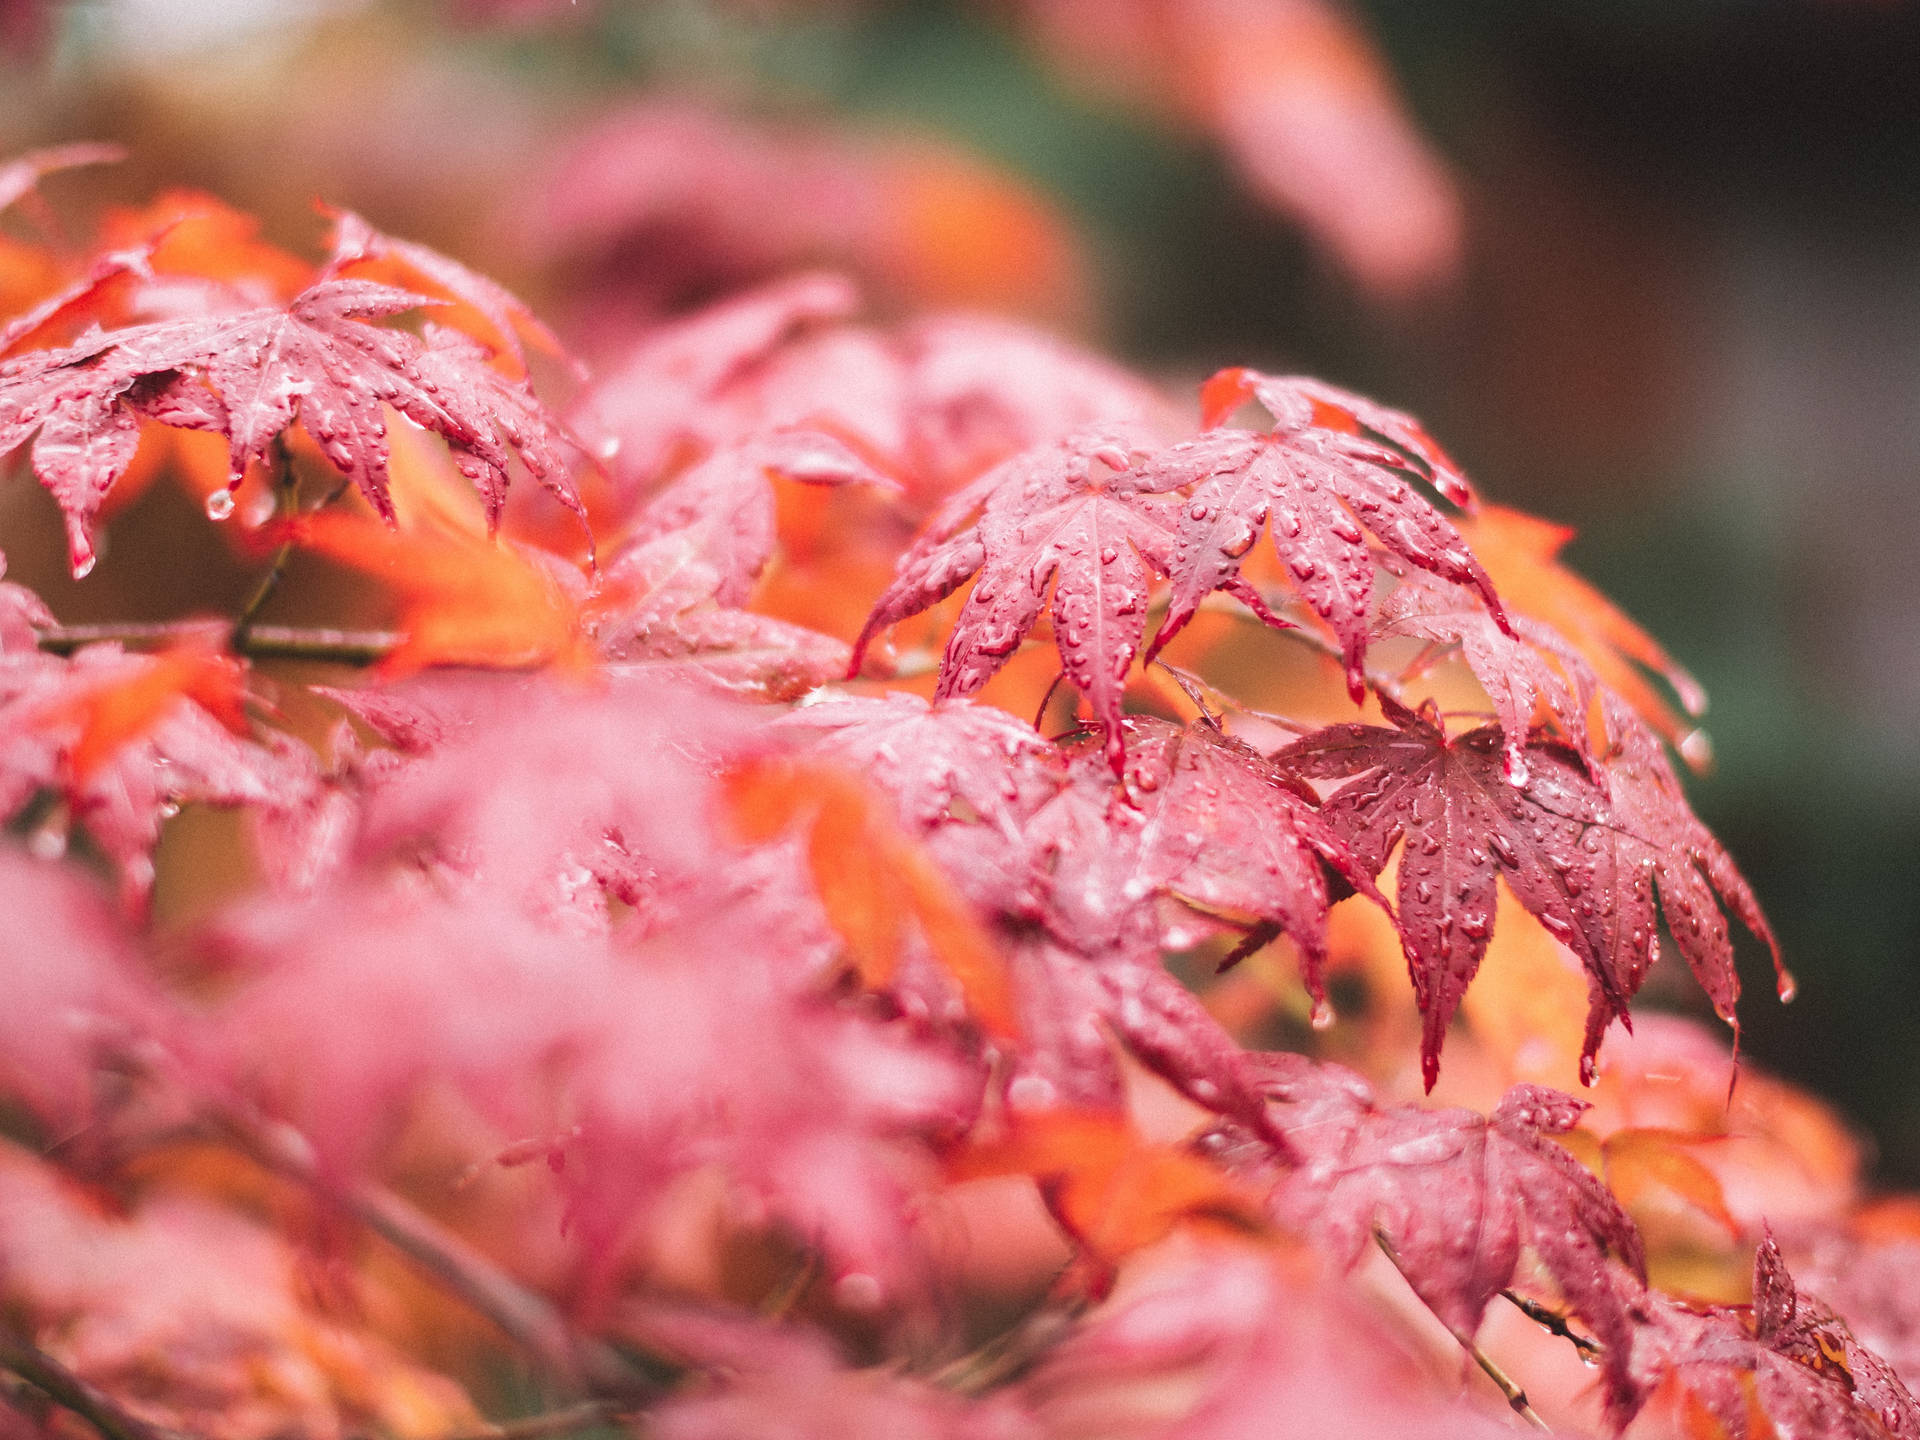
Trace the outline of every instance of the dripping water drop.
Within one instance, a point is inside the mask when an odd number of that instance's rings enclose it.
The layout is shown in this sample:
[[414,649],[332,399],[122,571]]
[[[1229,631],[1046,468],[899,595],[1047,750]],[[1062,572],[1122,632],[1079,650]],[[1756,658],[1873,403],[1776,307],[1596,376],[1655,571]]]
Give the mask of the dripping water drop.
[[205,504],[205,510],[209,519],[218,522],[228,519],[233,513],[235,506],[235,499],[231,489],[221,487],[208,495]]

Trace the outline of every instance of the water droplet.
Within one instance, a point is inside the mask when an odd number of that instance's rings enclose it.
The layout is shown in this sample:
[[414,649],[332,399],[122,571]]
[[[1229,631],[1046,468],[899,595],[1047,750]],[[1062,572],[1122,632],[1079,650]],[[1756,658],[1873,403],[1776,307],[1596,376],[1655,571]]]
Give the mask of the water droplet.
[[84,579],[93,572],[97,563],[97,557],[90,551],[83,554],[75,556],[71,565],[71,574],[75,580]]
[[1797,995],[1797,982],[1791,972],[1783,970],[1777,978],[1777,993],[1779,1000],[1783,1003],[1791,1003]]
[[1205,503],[1195,502],[1190,508],[1188,512],[1190,519],[1197,522],[1202,522],[1209,518],[1211,511]]
[[1583,1054],[1580,1059],[1579,1070],[1580,1079],[1583,1086],[1592,1087],[1597,1083],[1597,1066],[1594,1056],[1590,1054]]
[[1503,758],[1503,775],[1508,784],[1515,788],[1525,788],[1530,778],[1529,767],[1521,752],[1516,748],[1509,747],[1505,752]]
[[232,515],[235,507],[235,499],[232,489],[222,488],[209,493],[205,502],[205,511],[209,519],[216,522],[224,521]]
[[1333,1025],[1335,1017],[1332,1007],[1324,996],[1318,996],[1313,999],[1309,1019],[1310,1026],[1317,1031],[1325,1031]]
[[1501,863],[1510,868],[1518,868],[1519,856],[1516,848],[1506,836],[1497,833],[1489,837],[1489,848]]
[[48,824],[36,829],[30,836],[27,843],[28,850],[35,858],[45,861],[54,861],[63,857],[67,848],[67,833],[64,825]]

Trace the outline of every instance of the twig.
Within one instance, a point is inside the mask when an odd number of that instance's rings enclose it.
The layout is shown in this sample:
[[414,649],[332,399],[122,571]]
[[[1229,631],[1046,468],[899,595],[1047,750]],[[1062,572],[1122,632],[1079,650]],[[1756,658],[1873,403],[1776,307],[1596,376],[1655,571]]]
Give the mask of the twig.
[[[1537,1429],[1545,1433],[1552,1433],[1550,1428],[1532,1407],[1523,1388],[1480,1348],[1472,1336],[1463,1334],[1449,1326],[1449,1330],[1462,1348],[1503,1394],[1510,1408]],[[1411,1287],[1412,1283],[1392,1243],[1377,1225],[1373,1232],[1377,1246]]]
[[[233,635],[231,647],[235,653],[254,659],[318,661],[364,667],[379,662],[405,641],[404,633],[380,630],[353,630],[266,625],[255,625]],[[90,644],[112,642],[139,648],[163,646],[207,631],[206,621],[55,626],[37,632],[37,642],[41,651],[64,655]]]
[[[1280,636],[1334,661],[1344,668],[1346,655],[1340,645],[1311,625],[1300,625],[1278,630],[1259,621],[1259,616],[1220,591],[1204,597],[1199,607],[1202,612],[1226,614],[1241,620],[1261,624],[1262,629]],[[1402,679],[1371,668],[1364,668],[1362,678],[1369,689],[1403,704],[1405,687]]]
[[131,1414],[104,1393],[29,1342],[5,1328],[0,1328],[0,1368],[8,1369],[62,1407],[84,1418],[107,1440],[174,1440],[179,1433],[153,1425]]
[[1085,1309],[1085,1303],[1075,1303],[1064,1308],[1046,1308],[1030,1314],[1013,1327],[990,1338],[974,1350],[939,1369],[930,1378],[935,1384],[968,1396],[982,1394],[1015,1377],[1062,1340]]
[[1599,1342],[1572,1329],[1565,1316],[1536,1300],[1519,1294],[1511,1289],[1502,1289],[1499,1293],[1529,1318],[1551,1333],[1570,1342],[1584,1359],[1596,1358],[1604,1353],[1605,1347]]
[[[290,537],[278,547],[266,572],[242,608],[234,623],[229,640],[230,647],[238,654],[252,628],[254,619],[277,589],[294,549],[294,542]],[[273,442],[275,458],[275,509],[277,517],[283,520],[290,519],[298,508],[298,480],[283,431]],[[332,495],[321,506],[332,502]]]
[[581,1383],[602,1396],[638,1400],[657,1388],[653,1380],[612,1346],[577,1333],[543,1296],[521,1284],[490,1259],[396,1193],[366,1182],[338,1192],[327,1185],[307,1140],[290,1127],[231,1114],[221,1117],[227,1136],[266,1167],[324,1193],[533,1354],[557,1377]]
[[588,1400],[556,1410],[490,1424],[481,1429],[448,1435],[442,1440],[535,1440],[605,1426],[622,1414],[622,1407],[606,1400]]

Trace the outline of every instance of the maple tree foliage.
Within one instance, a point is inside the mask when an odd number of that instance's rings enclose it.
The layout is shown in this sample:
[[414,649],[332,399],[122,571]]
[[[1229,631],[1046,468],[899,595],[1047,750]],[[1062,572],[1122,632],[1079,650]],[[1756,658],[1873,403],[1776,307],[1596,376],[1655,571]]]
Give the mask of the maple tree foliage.
[[[1757,897],[1690,808],[1673,762],[1701,700],[1684,669],[1556,560],[1560,532],[1488,504],[1413,417],[1316,380],[1224,369],[1187,405],[1119,365],[1013,321],[942,312],[881,322],[839,276],[791,274],[647,327],[594,375],[515,296],[448,257],[336,211],[326,255],[307,261],[216,200],[179,194],[106,216],[91,253],[10,239],[0,445],[62,513],[77,574],[130,487],[178,479],[261,575],[252,599],[226,617],[70,628],[24,585],[0,585],[0,1374],[7,1435],[65,1435],[83,1421],[114,1440],[560,1433],[616,1424],[663,1436],[1239,1437],[1274,1433],[1494,1435],[1525,1419],[1582,1434],[1913,1435],[1911,1302],[1872,1277],[1911,1260],[1912,1232],[1854,1204],[1859,1150],[1814,1100],[1756,1074],[1728,1102],[1724,1043],[1677,1019],[1615,1037],[1667,936],[1729,1025],[1740,989],[1730,919],[1776,950]],[[272,624],[279,589],[322,560],[363,577],[390,629]],[[1288,715],[1240,707],[1224,635],[1312,656]],[[229,810],[230,875],[180,902],[182,823]],[[104,152],[71,146],[0,167],[1,204]],[[1335,1012],[1346,980],[1374,988],[1357,1015]]]

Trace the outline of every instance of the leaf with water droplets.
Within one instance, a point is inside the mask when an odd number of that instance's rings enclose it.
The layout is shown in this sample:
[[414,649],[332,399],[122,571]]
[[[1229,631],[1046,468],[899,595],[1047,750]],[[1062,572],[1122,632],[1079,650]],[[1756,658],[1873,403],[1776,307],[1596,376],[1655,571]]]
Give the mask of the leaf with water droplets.
[[1348,781],[1324,804],[1322,813],[1374,876],[1404,838],[1398,878],[1398,921],[1424,1022],[1422,1058],[1427,1087],[1432,1087],[1448,1022],[1486,951],[1493,929],[1498,878],[1586,968],[1595,1015],[1623,1015],[1651,956],[1652,931],[1617,925],[1615,857],[1597,838],[1613,823],[1606,797],[1575,753],[1561,745],[1535,742],[1523,751],[1524,784],[1510,783],[1501,730],[1486,726],[1451,738],[1431,718],[1383,701],[1394,729],[1342,723],[1305,737],[1276,756],[1281,766],[1309,779]]
[[1355,1264],[1378,1231],[1415,1292],[1456,1335],[1471,1337],[1495,1294],[1514,1283],[1523,1249],[1531,1250],[1572,1307],[1608,1348],[1609,1374],[1624,1379],[1632,1332],[1631,1305],[1645,1294],[1645,1252],[1634,1224],[1601,1182],[1551,1137],[1574,1128],[1587,1106],[1557,1091],[1529,1084],[1513,1087],[1489,1117],[1467,1110],[1377,1105],[1366,1082],[1350,1071],[1284,1053],[1251,1058],[1246,1068],[1266,1101],[1268,1124],[1282,1144],[1257,1139],[1231,1122],[1216,1127],[1200,1144],[1232,1168],[1270,1186],[1270,1210],[1285,1224],[1307,1232],[1338,1260]]
[[[1677,746],[1696,769],[1705,747],[1697,742],[1689,752],[1690,719],[1704,713],[1707,698],[1700,684],[1666,650],[1590,584],[1559,561],[1559,552],[1574,536],[1573,530],[1504,506],[1486,505],[1460,520],[1458,528],[1495,582],[1516,621],[1523,617],[1546,623],[1585,659],[1605,686],[1620,695],[1665,739]],[[1647,680],[1646,670],[1661,677],[1679,700],[1684,716]]]
[[[1691,811],[1677,777],[1652,731],[1618,696],[1606,696],[1603,713],[1615,747],[1605,766],[1614,824],[1593,839],[1607,850],[1618,883],[1616,927],[1628,935],[1653,932],[1655,895],[1676,944],[1722,1019],[1737,1026],[1735,1009],[1740,987],[1724,906],[1767,945],[1775,967],[1778,990],[1784,1000],[1792,995],[1794,982],[1782,963],[1778,943],[1749,885],[1724,848]],[[1598,1045],[1598,1015],[1589,1015],[1588,1054]]]
[[1143,923],[1165,945],[1172,937],[1154,914],[1163,899],[1179,903],[1184,922],[1196,914],[1246,934],[1230,961],[1283,934],[1297,943],[1305,982],[1316,1003],[1324,1007],[1328,906],[1353,890],[1386,907],[1367,870],[1338,830],[1320,815],[1313,794],[1256,752],[1204,722],[1181,728],[1157,719],[1130,719],[1124,790],[1116,793],[1097,757],[1082,756],[1073,779],[1028,828],[1057,931],[1084,941]]
[[1462,657],[1491,702],[1504,735],[1503,765],[1510,783],[1523,786],[1528,781],[1525,749],[1532,731],[1537,705],[1542,703],[1564,737],[1596,769],[1587,718],[1598,691],[1598,681],[1584,659],[1549,628],[1534,621],[1514,620],[1512,632],[1504,630],[1459,587],[1441,585],[1422,575],[1403,580],[1384,603],[1374,638],[1405,636],[1459,648]]
[[1856,1339],[1844,1320],[1818,1299],[1799,1293],[1770,1232],[1756,1250],[1751,1307],[1691,1306],[1651,1294],[1634,1338],[1631,1373],[1609,1388],[1613,1420],[1623,1427],[1655,1393],[1673,1396],[1708,1423],[1697,1428],[1741,1440],[1788,1436],[1819,1440],[1883,1440],[1920,1435],[1920,1407],[1889,1363]]
[[1388,555],[1475,592],[1499,625],[1507,622],[1491,583],[1450,521],[1407,480],[1411,470],[1462,505],[1473,500],[1464,478],[1410,418],[1307,378],[1273,377],[1239,369],[1220,372],[1202,392],[1209,421],[1216,423],[1246,398],[1256,396],[1274,417],[1274,428],[1263,434],[1229,427],[1161,452],[1143,466],[1160,489],[1191,488],[1190,502],[1182,511],[1171,571],[1173,596],[1149,654],[1156,653],[1186,626],[1208,594],[1218,589],[1236,595],[1272,624],[1276,620],[1239,572],[1264,527],[1294,591],[1331,627],[1341,646],[1352,693],[1362,692],[1375,560],[1368,533]]
[[937,688],[939,698],[972,694],[1001,668],[1050,607],[1064,677],[1086,695],[1104,730],[1107,761],[1118,774],[1125,754],[1121,711],[1124,680],[1144,636],[1152,578],[1168,571],[1175,502],[1155,492],[1169,487],[1135,470],[1125,430],[1093,430],[1016,455],[957,493],[941,508],[898,564],[894,581],[878,600],[854,649],[855,672],[868,645],[883,629],[927,609],[977,576],[943,656]]
[[233,486],[295,419],[383,517],[393,518],[387,480],[389,448],[383,404],[444,437],[496,518],[503,500],[510,452],[518,452],[533,475],[575,513],[584,514],[564,462],[565,435],[524,386],[492,369],[478,344],[446,331],[420,338],[369,322],[430,303],[407,292],[362,281],[324,279],[283,307],[272,306],[96,333],[65,349],[27,354],[0,366],[0,454],[34,437],[33,468],[66,513],[74,568],[90,562],[90,526],[107,491],[132,462],[140,418],[227,435]]

